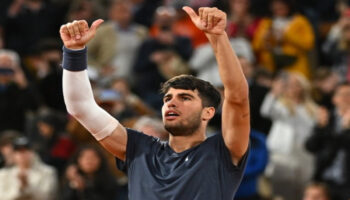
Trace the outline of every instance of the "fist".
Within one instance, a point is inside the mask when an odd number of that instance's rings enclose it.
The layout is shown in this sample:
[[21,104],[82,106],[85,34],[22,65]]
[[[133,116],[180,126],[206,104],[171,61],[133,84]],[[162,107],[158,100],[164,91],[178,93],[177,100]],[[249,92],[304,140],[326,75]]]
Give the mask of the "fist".
[[207,7],[203,7],[199,8],[198,12],[198,16],[196,13],[193,9],[187,6],[186,5],[183,9],[190,17],[192,21],[197,27],[198,28],[206,33],[220,35],[224,33],[225,33],[226,25],[227,18],[226,13],[220,10],[215,7],[211,8]]
[[99,19],[95,21],[94,21],[90,28],[89,29],[88,23],[84,20],[74,21],[61,26],[60,31],[60,35],[63,42],[66,48],[73,49],[80,49],[84,48],[87,43],[93,38],[96,33],[97,29],[102,22],[103,24],[103,20]]

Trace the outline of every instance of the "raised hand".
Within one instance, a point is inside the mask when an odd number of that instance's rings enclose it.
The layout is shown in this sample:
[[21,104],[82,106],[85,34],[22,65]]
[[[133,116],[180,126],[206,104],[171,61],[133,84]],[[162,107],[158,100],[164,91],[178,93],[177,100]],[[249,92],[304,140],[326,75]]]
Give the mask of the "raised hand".
[[215,8],[203,7],[199,8],[198,12],[198,16],[195,11],[191,8],[187,6],[186,5],[183,9],[190,17],[192,21],[197,27],[199,29],[205,32],[205,33],[212,34],[220,35],[224,33],[225,33],[226,24],[227,18],[226,13],[214,7]]
[[91,27],[89,29],[88,23],[84,20],[74,21],[61,26],[60,31],[60,35],[63,42],[65,46],[66,47],[70,49],[80,49],[84,48],[87,43],[93,38],[96,33],[97,29],[102,22],[103,24],[103,19],[98,19],[92,23]]

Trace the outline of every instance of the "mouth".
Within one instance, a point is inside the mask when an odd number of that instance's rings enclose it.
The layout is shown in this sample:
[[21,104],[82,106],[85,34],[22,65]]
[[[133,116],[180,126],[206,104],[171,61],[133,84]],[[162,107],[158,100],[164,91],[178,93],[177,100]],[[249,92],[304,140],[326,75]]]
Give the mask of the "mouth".
[[164,117],[165,117],[166,120],[173,120],[180,116],[178,112],[171,110],[166,112]]

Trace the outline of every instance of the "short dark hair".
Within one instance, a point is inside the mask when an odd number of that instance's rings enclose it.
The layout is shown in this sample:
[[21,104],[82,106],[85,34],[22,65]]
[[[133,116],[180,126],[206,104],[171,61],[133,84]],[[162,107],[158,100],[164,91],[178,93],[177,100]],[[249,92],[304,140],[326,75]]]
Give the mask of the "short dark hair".
[[341,87],[350,87],[350,82],[346,81],[342,81],[340,82],[336,85],[336,86],[335,90],[339,89]]
[[206,81],[197,78],[191,75],[180,75],[172,78],[167,81],[161,85],[161,92],[162,94],[166,94],[170,88],[189,90],[193,90],[191,91],[197,90],[199,93],[200,99],[201,97],[203,107],[213,107],[217,110],[221,102],[221,96],[219,92],[213,85]]

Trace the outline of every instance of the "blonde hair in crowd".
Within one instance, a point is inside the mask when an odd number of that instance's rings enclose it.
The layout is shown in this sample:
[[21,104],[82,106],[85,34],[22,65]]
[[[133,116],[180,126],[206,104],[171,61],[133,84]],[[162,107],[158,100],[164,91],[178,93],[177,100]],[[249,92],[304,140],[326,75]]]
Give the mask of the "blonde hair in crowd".
[[[288,73],[288,80],[292,77],[296,78],[302,89],[302,93],[299,98],[301,104],[305,106],[305,108],[311,117],[316,118],[317,114],[317,109],[318,107],[314,100],[312,99],[311,94],[311,85],[309,81],[303,76],[297,73],[289,72]],[[293,115],[295,114],[295,109],[297,105],[297,103],[292,100],[284,94],[280,97],[280,100],[287,108],[289,112]],[[286,86],[289,87],[289,85]]]

